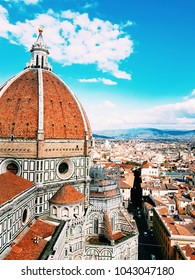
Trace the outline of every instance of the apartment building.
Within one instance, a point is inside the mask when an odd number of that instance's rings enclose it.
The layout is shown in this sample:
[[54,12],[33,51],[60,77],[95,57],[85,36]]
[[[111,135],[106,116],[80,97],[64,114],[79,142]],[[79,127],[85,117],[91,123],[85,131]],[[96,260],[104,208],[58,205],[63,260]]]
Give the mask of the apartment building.
[[185,215],[176,215],[174,216],[169,214],[167,207],[157,207],[152,210],[154,211],[153,216],[153,231],[154,237],[164,258],[165,259],[172,260],[176,259],[176,245],[184,246],[185,245],[195,245],[195,228],[194,226],[195,222],[195,218]]

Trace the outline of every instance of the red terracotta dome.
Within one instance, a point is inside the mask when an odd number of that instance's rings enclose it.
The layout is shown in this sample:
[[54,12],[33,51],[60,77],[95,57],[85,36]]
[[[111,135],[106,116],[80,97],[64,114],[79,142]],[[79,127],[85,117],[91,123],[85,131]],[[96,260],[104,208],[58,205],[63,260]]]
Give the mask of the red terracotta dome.
[[40,32],[36,42],[32,47],[32,59],[27,65],[26,69],[6,82],[0,89],[0,138],[10,138],[10,135],[14,135],[14,138],[37,139],[39,134],[42,133],[42,139],[84,139],[86,135],[91,136],[90,126],[86,115],[80,103],[62,80],[53,73],[47,59],[49,53],[46,46],[43,41],[42,32]]
[[82,194],[73,187],[74,186],[68,185],[64,185],[66,186],[61,187],[56,193],[50,200],[51,203],[60,204],[65,204],[76,203],[84,201],[84,195]]
[[[38,69],[27,69],[7,82],[2,88],[0,92],[0,136],[3,138],[9,138],[12,133],[15,138],[29,138],[36,139],[37,137],[40,116],[39,85]],[[45,139],[52,138],[60,139],[60,138],[83,139],[86,131],[89,137],[91,135],[89,123],[85,113],[80,103],[67,87],[55,74],[50,71],[42,69],[42,75],[43,95],[43,123],[44,137]]]

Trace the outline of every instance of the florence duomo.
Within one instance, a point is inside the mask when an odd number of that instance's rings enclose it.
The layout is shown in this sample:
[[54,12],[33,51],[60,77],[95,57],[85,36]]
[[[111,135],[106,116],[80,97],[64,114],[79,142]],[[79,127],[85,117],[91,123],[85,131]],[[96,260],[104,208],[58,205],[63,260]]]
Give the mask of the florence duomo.
[[189,262],[182,262],[182,267],[177,260],[195,260],[195,84],[194,75],[195,55],[194,16],[195,0],[181,1],[130,0],[117,1],[91,0],[1,0],[0,5],[0,264],[7,277],[19,280],[25,276],[78,276],[93,275],[93,280],[99,277],[118,276],[177,276],[183,272],[193,274],[193,268],[189,267]]
[[6,81],[0,88],[0,260],[88,260],[92,259],[103,260],[138,260],[138,234],[135,222],[132,217],[123,206],[119,183],[113,174],[101,170],[93,165],[91,158],[94,143],[89,121],[82,105],[61,78],[54,73],[48,60],[49,52],[48,48],[44,41],[44,30],[39,26],[37,37],[31,49],[31,58],[22,71]]

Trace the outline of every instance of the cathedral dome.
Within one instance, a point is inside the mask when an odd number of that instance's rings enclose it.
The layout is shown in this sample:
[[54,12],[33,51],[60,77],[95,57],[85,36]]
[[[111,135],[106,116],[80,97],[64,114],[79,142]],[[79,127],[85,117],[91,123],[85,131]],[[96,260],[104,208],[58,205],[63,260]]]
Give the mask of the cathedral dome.
[[[49,51],[44,42],[42,34],[43,30],[39,28],[39,33],[36,40],[31,49],[32,56],[30,60],[26,65],[25,69],[4,83],[0,88],[0,174],[4,173],[8,171],[32,182],[39,186],[41,193],[43,185],[49,193],[48,197],[54,194],[62,184],[66,182],[77,183],[77,188],[85,193],[85,205],[87,205],[89,200],[89,192],[88,190],[90,178],[89,174],[90,166],[90,155],[93,144],[91,131],[88,119],[84,110],[79,101],[64,82],[54,73],[48,59]],[[44,194],[40,194],[42,202]],[[42,206],[40,206],[41,211],[43,211]],[[49,210],[44,207],[44,211]],[[48,199],[44,196],[44,200]]]
[[39,132],[43,134],[45,139],[53,138],[56,139],[84,139],[85,135],[91,136],[89,123],[85,113],[80,103],[67,87],[53,72],[43,69],[30,68],[23,71],[19,74],[5,83],[0,92],[0,134],[2,138],[9,138],[11,134],[16,138],[25,138],[36,139]]
[[46,45],[44,43],[41,29],[40,29],[38,38],[31,50],[32,58],[24,70],[3,84],[0,88],[0,138],[10,138],[11,136],[15,139],[38,139],[42,140],[47,139],[85,139],[86,136],[90,137],[91,133],[90,126],[85,112],[80,103],[64,82],[56,75],[52,72],[50,64],[48,62],[48,56],[49,52]]

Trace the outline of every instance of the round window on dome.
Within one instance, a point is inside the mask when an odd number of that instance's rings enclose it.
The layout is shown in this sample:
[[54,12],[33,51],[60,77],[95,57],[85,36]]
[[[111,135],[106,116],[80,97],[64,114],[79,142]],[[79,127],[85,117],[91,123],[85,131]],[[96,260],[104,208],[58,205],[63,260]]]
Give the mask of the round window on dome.
[[66,174],[68,171],[69,167],[67,163],[66,162],[62,162],[59,166],[59,168],[58,169],[60,174]]
[[29,212],[27,208],[25,208],[22,215],[22,224],[24,225],[28,222],[29,216]]
[[9,172],[15,175],[16,175],[20,176],[21,174],[21,166],[19,162],[17,160],[13,159],[5,159],[0,165],[0,174],[2,173]]
[[70,159],[64,159],[60,161],[57,165],[57,175],[59,178],[65,180],[63,179],[68,179],[73,175],[74,171],[74,164],[72,160]]
[[8,171],[14,174],[17,174],[18,172],[18,167],[16,163],[12,162],[8,164],[6,168],[7,170]]

